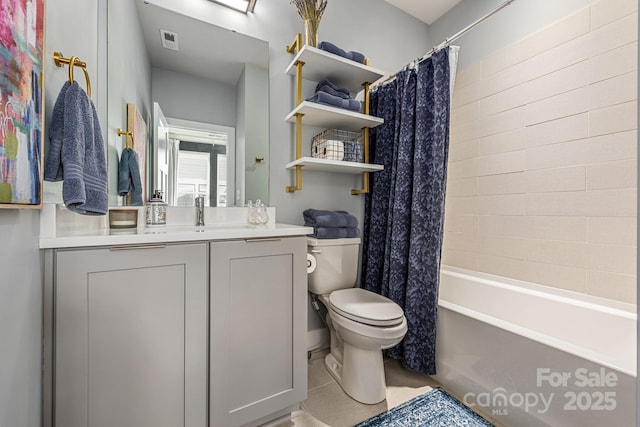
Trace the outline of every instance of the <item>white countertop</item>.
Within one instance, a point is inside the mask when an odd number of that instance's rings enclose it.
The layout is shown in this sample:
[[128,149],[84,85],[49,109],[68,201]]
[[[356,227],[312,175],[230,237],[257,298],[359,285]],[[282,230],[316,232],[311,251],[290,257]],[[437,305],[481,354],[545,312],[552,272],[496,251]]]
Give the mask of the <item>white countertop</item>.
[[294,236],[309,234],[313,233],[313,228],[294,225],[281,224],[251,225],[239,225],[234,224],[227,226],[207,226],[203,227],[187,226],[172,226],[117,230],[109,229],[101,229],[86,231],[71,232],[60,235],[40,238],[40,249],[102,246],[137,245],[180,242],[188,242],[218,240],[249,239]]
[[298,225],[280,224],[275,222],[275,208],[269,208],[270,222],[263,225],[251,225],[246,222],[247,210],[243,208],[208,208],[204,228],[189,224],[194,224],[193,209],[173,209],[167,214],[174,222],[164,226],[145,227],[142,218],[143,211],[141,208],[137,228],[127,229],[109,229],[107,217],[86,217],[71,213],[61,205],[45,204],[41,213],[41,220],[39,245],[40,249],[89,247],[103,246],[140,245],[221,240],[274,238],[292,236],[301,236],[313,233],[313,228]]

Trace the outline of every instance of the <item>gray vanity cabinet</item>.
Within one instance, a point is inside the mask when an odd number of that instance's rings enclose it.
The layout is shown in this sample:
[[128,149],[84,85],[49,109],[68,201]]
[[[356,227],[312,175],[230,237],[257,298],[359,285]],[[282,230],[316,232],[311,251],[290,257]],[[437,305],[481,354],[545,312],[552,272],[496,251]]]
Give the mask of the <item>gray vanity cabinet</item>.
[[[45,368],[45,427],[52,418],[56,427],[178,427],[205,427],[207,423],[207,369],[208,269],[207,243],[47,251],[45,260],[54,273],[54,279],[45,290],[45,330],[45,348],[49,339],[52,357],[44,361],[53,365],[50,371]],[[48,393],[54,394],[51,400],[47,403]],[[47,326],[48,315],[54,324]],[[54,372],[48,379],[46,372]]]
[[306,240],[303,236],[271,239],[261,239],[211,243],[210,334],[210,427],[256,425],[277,415],[286,413],[306,398],[307,386],[306,353],[307,309]]

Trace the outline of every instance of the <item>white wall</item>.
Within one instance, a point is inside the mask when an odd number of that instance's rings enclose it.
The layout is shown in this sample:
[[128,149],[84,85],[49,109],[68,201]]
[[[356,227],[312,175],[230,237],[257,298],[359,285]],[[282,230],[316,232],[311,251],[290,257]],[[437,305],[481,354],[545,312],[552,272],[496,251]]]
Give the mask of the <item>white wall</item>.
[[[246,64],[244,72],[245,89],[244,93],[245,99],[246,117],[252,118],[244,123],[245,152],[244,156],[245,200],[257,200],[268,201],[269,163],[269,117],[268,106],[269,82],[268,70],[251,64]],[[256,162],[256,157],[264,157],[264,162]]]
[[[631,303],[636,301],[637,107],[637,0],[602,0],[568,14],[563,6],[548,14],[549,18],[565,13],[563,17],[525,37],[511,30],[513,21],[528,21],[530,16],[539,18],[539,2],[519,0],[504,12],[504,21],[509,23],[503,32],[499,21],[487,21],[486,25],[502,36],[489,39],[473,38],[474,44],[483,43],[484,52],[477,61],[461,68],[454,90],[443,259],[447,264]],[[461,57],[472,49],[461,41]]]

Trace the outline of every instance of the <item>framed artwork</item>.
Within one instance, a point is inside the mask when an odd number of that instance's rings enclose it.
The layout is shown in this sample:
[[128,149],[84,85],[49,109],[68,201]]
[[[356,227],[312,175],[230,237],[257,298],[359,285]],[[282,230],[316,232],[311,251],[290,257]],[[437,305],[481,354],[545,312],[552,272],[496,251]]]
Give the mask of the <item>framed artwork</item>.
[[42,204],[43,161],[42,148],[43,142],[43,92],[44,0],[3,0],[0,6],[0,92],[0,208],[40,208]]
[[129,130],[133,132],[132,138],[133,142],[133,148],[136,152],[138,157],[141,183],[142,183],[142,196],[143,204],[146,203],[147,197],[147,163],[146,158],[148,138],[148,134],[147,125],[144,119],[136,107],[134,103],[127,103],[127,125]]

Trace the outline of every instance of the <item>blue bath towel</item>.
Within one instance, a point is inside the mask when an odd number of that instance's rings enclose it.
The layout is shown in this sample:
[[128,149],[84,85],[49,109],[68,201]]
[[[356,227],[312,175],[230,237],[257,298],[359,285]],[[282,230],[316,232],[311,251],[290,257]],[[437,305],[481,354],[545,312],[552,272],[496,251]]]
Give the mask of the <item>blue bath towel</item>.
[[315,227],[338,228],[358,228],[358,221],[356,217],[345,211],[335,211],[311,209],[307,209],[303,211],[303,217],[305,222],[305,226]]
[[345,99],[335,96],[329,94],[325,92],[318,92],[310,98],[307,98],[307,101],[323,104],[335,107],[357,112],[361,110],[361,102],[353,99]]
[[315,92],[323,91],[333,95],[338,96],[345,99],[350,99],[352,98],[348,89],[339,87],[329,80],[325,79],[318,83],[316,87]]
[[131,192],[130,205],[133,206],[140,206],[143,204],[142,195],[142,187],[138,156],[135,150],[127,148],[123,150],[119,163],[118,176],[118,192],[120,196],[125,196]]
[[70,85],[68,81],[63,85],[57,98],[52,112],[51,123],[49,130],[49,146],[46,158],[44,173],[44,180],[54,182],[63,180],[63,173],[62,152],[64,125],[64,111],[65,95]]
[[312,236],[321,239],[353,238],[359,237],[359,229],[350,227],[339,228],[327,227],[315,227],[314,232]]
[[50,132],[51,145],[49,152],[53,157],[47,161],[47,180],[54,181],[63,180],[63,200],[68,209],[77,213],[87,215],[104,215],[108,212],[107,169],[104,144],[95,106],[86,93],[76,82],[69,84],[65,82],[55,106],[60,107],[60,97],[64,97],[62,115],[59,110],[51,117]]
[[331,43],[326,41],[322,41],[319,45],[319,49],[321,49],[334,54],[356,62],[364,64],[365,60],[365,56],[359,52],[353,51],[346,51]]

